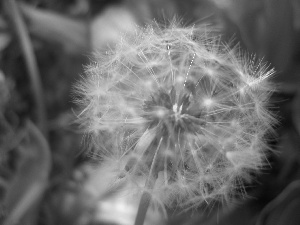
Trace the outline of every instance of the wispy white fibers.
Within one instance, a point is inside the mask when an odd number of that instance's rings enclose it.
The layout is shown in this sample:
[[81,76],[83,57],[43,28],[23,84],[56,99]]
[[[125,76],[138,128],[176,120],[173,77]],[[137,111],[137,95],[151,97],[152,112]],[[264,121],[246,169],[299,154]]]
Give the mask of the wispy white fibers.
[[231,49],[226,45],[222,44],[219,38],[211,35],[207,27],[180,27],[175,23],[165,29],[155,25],[150,25],[144,28],[137,28],[135,35],[124,35],[115,48],[95,55],[94,62],[87,66],[85,75],[80,83],[76,86],[77,101],[83,108],[77,117],[89,137],[88,141],[93,147],[94,151],[104,160],[108,160],[117,164],[122,161],[117,167],[115,181],[133,183],[137,180],[147,180],[153,176],[155,183],[151,190],[145,190],[145,182],[135,182],[140,191],[148,191],[152,193],[152,202],[158,202],[163,205],[185,207],[196,206],[216,200],[230,200],[233,196],[243,193],[243,184],[251,181],[251,175],[265,164],[266,134],[271,128],[274,118],[267,108],[272,87],[269,82],[269,77],[274,73],[267,66],[254,58],[243,56],[238,48]]

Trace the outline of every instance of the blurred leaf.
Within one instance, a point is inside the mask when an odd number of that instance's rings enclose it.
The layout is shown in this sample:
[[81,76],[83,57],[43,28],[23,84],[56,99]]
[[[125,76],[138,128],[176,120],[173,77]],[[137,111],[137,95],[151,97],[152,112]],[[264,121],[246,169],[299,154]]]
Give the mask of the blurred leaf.
[[244,0],[240,1],[234,0],[221,0],[223,1],[213,0],[218,8],[223,12],[225,17],[226,17],[238,27],[241,36],[248,49],[253,52],[264,58],[274,66],[276,70],[281,72],[287,69],[287,68],[291,62],[292,56],[294,49],[295,33],[293,28],[294,16],[291,0],[258,0],[250,1]]
[[137,21],[136,21],[135,17],[129,9],[122,5],[117,6],[113,6],[108,8],[103,12],[95,16],[91,23],[91,45],[94,50],[99,50],[105,48],[110,44],[116,43],[120,38],[122,33],[133,33],[136,28]]
[[70,14],[74,15],[78,15],[82,14],[83,15],[88,13],[90,7],[89,4],[89,0],[75,0],[74,4],[70,7],[69,12],[70,10]]
[[258,33],[257,34],[258,24],[258,20],[260,19],[260,15],[263,9],[263,1],[259,0],[250,1],[244,0],[212,0],[215,4],[217,8],[221,11],[221,17],[226,21],[234,24],[229,24],[229,27],[235,26],[239,29],[233,32],[239,32],[241,36],[242,40],[250,50],[255,50],[256,41]]
[[266,55],[267,60],[269,60],[276,69],[278,71],[282,71],[286,70],[291,63],[294,49],[295,33],[293,27],[293,10],[291,0],[265,0],[265,9],[262,22],[264,26],[260,27],[261,28],[260,32],[263,40],[262,52],[261,53]]
[[296,96],[293,102],[293,114],[292,114],[294,125],[296,129],[299,136],[300,136],[300,90],[298,89]]
[[0,113],[3,113],[4,111],[4,109],[9,99],[10,94],[9,91],[10,91],[9,88],[9,84],[5,78],[5,77],[4,73],[0,70]]
[[20,5],[21,9],[29,23],[29,29],[32,34],[41,38],[44,40],[61,44],[66,50],[72,53],[76,53],[88,50],[89,48],[88,29],[88,25],[86,21],[72,19],[66,16],[61,15],[57,13],[39,9],[34,8],[24,3]]
[[2,17],[0,15],[0,52],[5,48],[7,47],[11,40],[11,37],[9,31],[8,33],[8,28],[6,23]]
[[18,163],[17,170],[7,187],[3,203],[8,215],[3,224],[10,225],[18,224],[21,220],[29,222],[29,220],[31,225],[35,221],[38,209],[39,202],[47,186],[51,165],[51,159],[50,150],[46,141],[40,132],[32,123],[28,122],[27,124],[28,132],[28,140],[23,143],[19,148],[20,159]]
[[299,210],[300,206],[300,180],[295,181],[282,191],[282,193],[266,206],[262,211],[260,215],[256,224],[259,225],[287,225],[285,224],[294,225],[299,224],[300,218]]
[[31,40],[28,33],[27,28],[25,24],[24,19],[20,12],[19,7],[17,4],[16,0],[4,0],[4,12],[8,15],[17,37],[19,43],[19,47],[21,48],[23,56],[26,66],[27,72],[31,87],[34,101],[36,105],[35,110],[34,108],[35,114],[35,120],[37,125],[41,131],[45,134],[47,134],[46,119],[46,112],[44,102],[44,97],[39,70],[33,48]]
[[261,207],[259,206],[258,202],[249,200],[242,204],[222,205],[222,203],[218,202],[213,206],[206,206],[207,208],[202,209],[198,212],[194,212],[192,216],[187,215],[183,215],[183,217],[176,217],[171,220],[168,224],[173,225],[228,225],[253,225]]
[[292,0],[292,5],[294,12],[294,24],[293,24],[296,30],[299,31],[300,29],[300,1],[298,0]]
[[84,190],[74,190],[74,188],[66,188],[60,191],[51,197],[47,203],[50,205],[51,213],[50,217],[48,221],[53,220],[53,224],[76,225],[85,225],[90,223],[94,216],[94,211],[96,199]]

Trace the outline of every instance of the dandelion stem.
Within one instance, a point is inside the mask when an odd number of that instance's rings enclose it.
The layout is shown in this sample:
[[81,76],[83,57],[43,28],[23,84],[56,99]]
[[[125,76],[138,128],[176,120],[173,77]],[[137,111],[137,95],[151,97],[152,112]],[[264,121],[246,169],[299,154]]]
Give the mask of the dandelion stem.
[[151,201],[152,195],[149,191],[149,190],[153,190],[157,176],[156,177],[152,176],[151,178],[147,180],[145,187],[148,191],[144,191],[144,192],[142,195],[138,208],[137,217],[136,215],[135,225],[143,225],[145,220],[146,214],[149,207]]
[[158,172],[156,169],[157,163],[157,159],[158,151],[160,148],[163,138],[161,138],[157,147],[155,153],[153,157],[152,164],[150,170],[149,175],[146,181],[145,186],[145,190],[142,195],[138,208],[137,216],[136,217],[135,224],[133,225],[143,225],[145,220],[146,214],[149,207],[151,201],[152,195],[151,191],[153,190],[154,186],[158,176]]

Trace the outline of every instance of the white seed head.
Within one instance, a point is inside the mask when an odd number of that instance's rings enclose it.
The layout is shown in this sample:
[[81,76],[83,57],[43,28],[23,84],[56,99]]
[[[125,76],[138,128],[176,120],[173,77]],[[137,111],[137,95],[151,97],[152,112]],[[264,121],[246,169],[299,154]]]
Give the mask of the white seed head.
[[255,63],[253,58],[242,56],[236,48],[230,49],[217,38],[210,35],[207,27],[193,27],[181,28],[174,24],[167,28],[152,25],[145,28],[137,28],[135,35],[124,35],[121,40],[109,54],[97,53],[95,57],[96,64],[87,65],[84,80],[77,85],[76,92],[80,96],[77,100],[83,107],[78,119],[89,135],[96,151],[104,157],[125,157],[129,160],[119,173],[124,175],[116,179],[126,179],[132,183],[136,177],[156,176],[157,180],[153,193],[154,197],[170,207],[174,204],[184,206],[198,205],[217,199],[229,199],[237,194],[238,190],[237,184],[249,179],[249,174],[261,168],[264,164],[264,156],[266,132],[271,129],[274,118],[267,108],[272,88],[268,79],[274,72],[261,62]]

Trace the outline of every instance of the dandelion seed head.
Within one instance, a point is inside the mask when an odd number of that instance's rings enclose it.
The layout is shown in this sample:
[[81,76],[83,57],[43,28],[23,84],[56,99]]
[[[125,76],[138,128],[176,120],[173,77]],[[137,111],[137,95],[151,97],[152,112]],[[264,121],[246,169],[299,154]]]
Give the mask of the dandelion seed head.
[[[251,171],[257,171],[264,166],[264,153],[267,132],[272,129],[272,125],[275,119],[268,109],[268,100],[273,88],[268,79],[275,72],[259,61],[255,64],[253,58],[238,54],[239,50],[222,44],[219,38],[210,34],[208,27],[180,27],[175,23],[164,29],[155,24],[142,28],[137,28],[135,34],[124,34],[121,40],[109,54],[96,53],[95,58],[96,63],[87,67],[84,79],[76,86],[77,102],[83,107],[77,118],[88,133],[98,152],[106,157],[119,157],[128,159],[124,166],[119,169],[123,179],[133,183],[136,177],[150,178],[154,173],[157,179],[152,197],[161,201],[163,205],[188,207],[209,203],[214,200],[229,200],[238,193],[244,182],[248,183]],[[143,185],[135,184],[143,190]]]

